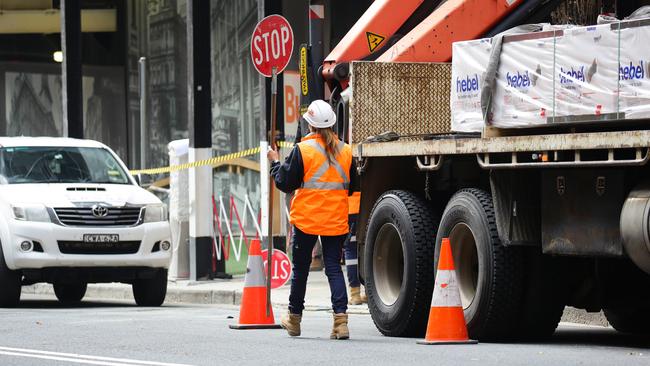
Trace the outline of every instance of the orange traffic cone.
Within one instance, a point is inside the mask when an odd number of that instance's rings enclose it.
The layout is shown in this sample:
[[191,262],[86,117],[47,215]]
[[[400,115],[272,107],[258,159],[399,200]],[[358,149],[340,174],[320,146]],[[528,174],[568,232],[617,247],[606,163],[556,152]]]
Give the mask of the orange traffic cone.
[[416,342],[419,344],[468,344],[477,343],[477,341],[469,339],[468,335],[456,277],[450,242],[448,238],[443,238],[442,243],[437,272],[425,340]]
[[251,241],[248,255],[247,270],[241,302],[240,311],[239,324],[235,325],[229,325],[230,329],[281,329],[280,325],[275,323],[272,308],[268,316],[266,310],[267,293],[266,284],[266,277],[264,273],[264,267],[261,252],[260,242],[257,238]]

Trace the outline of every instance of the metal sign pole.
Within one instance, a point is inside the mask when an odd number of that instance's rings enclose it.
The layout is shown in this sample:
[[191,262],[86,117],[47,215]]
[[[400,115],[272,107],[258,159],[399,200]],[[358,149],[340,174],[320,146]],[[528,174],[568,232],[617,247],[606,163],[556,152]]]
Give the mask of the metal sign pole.
[[146,169],[146,158],[147,136],[147,132],[146,128],[148,115],[147,116],[148,101],[147,86],[148,82],[147,65],[147,61],[146,57],[140,57],[139,62],[140,90],[140,169]]
[[[267,241],[267,284],[266,282],[267,292],[266,317],[270,316],[271,310],[271,279],[272,275],[273,247],[273,237],[272,233],[273,221],[273,207],[274,185],[274,180],[272,175],[269,180],[269,203]],[[270,145],[272,149],[277,150],[276,141],[276,128],[277,110],[276,106],[277,100],[277,68],[273,66],[272,70],[271,93],[271,118]]]

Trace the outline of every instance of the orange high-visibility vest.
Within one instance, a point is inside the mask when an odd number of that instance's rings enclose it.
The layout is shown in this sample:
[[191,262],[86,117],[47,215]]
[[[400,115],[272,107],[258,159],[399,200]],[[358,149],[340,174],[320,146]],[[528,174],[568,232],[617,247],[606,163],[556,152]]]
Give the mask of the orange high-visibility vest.
[[349,232],[348,223],[348,191],[350,179],[349,173],[352,160],[352,155],[350,146],[338,140],[338,154],[335,160],[330,163],[328,160],[324,142],[317,134],[309,134],[298,144],[303,162],[304,170],[302,187],[297,189],[291,204],[290,217],[290,222],[303,232],[312,235],[336,236],[345,234]]
[[348,197],[349,207],[349,215],[351,215],[358,214],[360,210],[360,198],[361,192],[353,192],[353,194]]

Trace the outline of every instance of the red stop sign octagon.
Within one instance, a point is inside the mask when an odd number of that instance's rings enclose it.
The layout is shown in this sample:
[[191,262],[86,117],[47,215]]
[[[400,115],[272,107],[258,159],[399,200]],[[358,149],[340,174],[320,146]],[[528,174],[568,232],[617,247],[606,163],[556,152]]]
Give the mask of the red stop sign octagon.
[[[273,256],[271,278],[271,288],[274,289],[281,287],[287,283],[291,276],[292,270],[291,262],[288,257],[283,251],[275,249],[273,252]],[[264,267],[265,273],[268,273],[267,261],[268,251],[266,249],[262,251],[262,258],[264,263]]]
[[252,35],[251,42],[251,55],[253,64],[259,73],[267,77],[271,77],[274,66],[278,74],[282,72],[288,64],[292,54],[294,41],[292,28],[287,20],[283,17],[279,15],[270,15],[260,21],[257,25]]

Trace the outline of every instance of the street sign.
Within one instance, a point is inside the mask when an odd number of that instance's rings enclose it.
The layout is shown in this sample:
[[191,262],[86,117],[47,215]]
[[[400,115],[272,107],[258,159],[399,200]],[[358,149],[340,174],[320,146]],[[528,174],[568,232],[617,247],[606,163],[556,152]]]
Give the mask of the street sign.
[[[274,289],[281,287],[287,283],[291,276],[292,271],[292,267],[291,262],[289,258],[285,253],[280,250],[274,250],[273,255],[271,273],[271,288]],[[268,250],[262,250],[262,257],[264,264],[266,273],[268,273],[267,266],[267,262]]]
[[251,55],[253,64],[258,72],[266,77],[272,77],[274,67],[278,74],[282,72],[288,64],[292,54],[294,41],[292,28],[289,23],[283,16],[273,14],[263,19],[256,26],[251,39]]
[[[270,140],[269,146],[277,151],[276,143],[277,97],[277,75],[283,72],[287,66],[292,55],[294,42],[292,29],[288,21],[282,16],[275,14],[262,19],[256,26],[251,37],[251,56],[254,66],[259,73],[266,77],[271,77],[271,121],[269,134]],[[271,270],[277,268],[274,264],[275,258],[272,242],[273,203],[274,179],[269,179],[268,215],[266,244],[271,251],[271,265],[267,266],[267,296],[266,307],[267,317],[271,312],[271,293],[273,277]],[[282,284],[286,283],[287,277]]]

